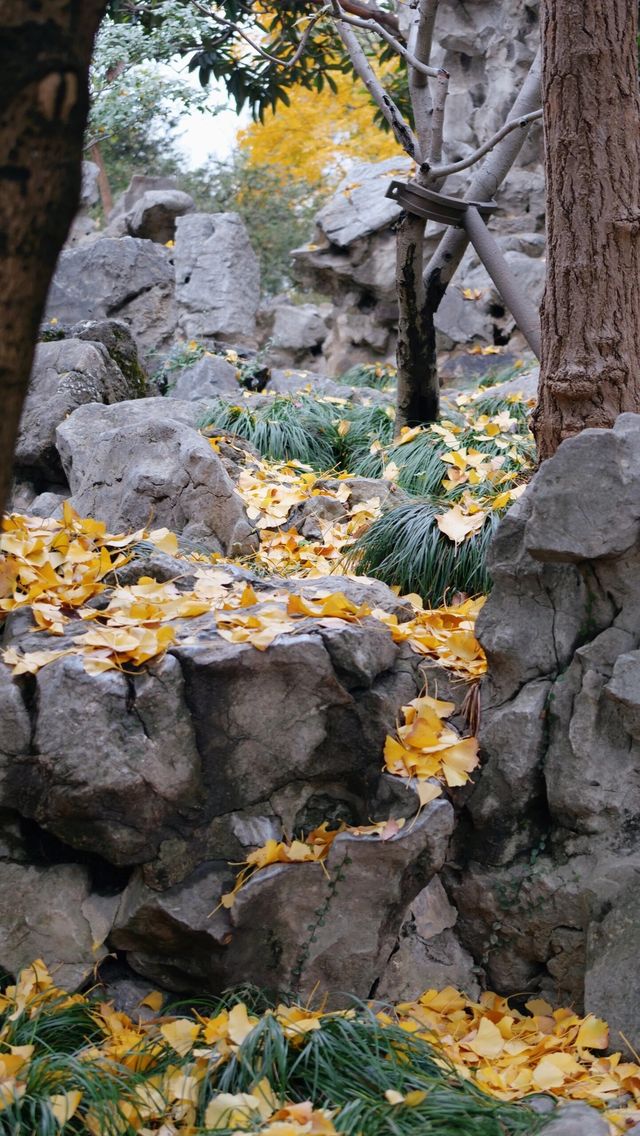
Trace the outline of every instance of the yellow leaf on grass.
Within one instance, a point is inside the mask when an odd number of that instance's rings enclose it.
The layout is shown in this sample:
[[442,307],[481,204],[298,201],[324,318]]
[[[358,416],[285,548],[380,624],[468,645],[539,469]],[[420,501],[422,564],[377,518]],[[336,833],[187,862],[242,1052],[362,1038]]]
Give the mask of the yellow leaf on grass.
[[482,510],[471,516],[464,513],[458,503],[445,513],[437,516],[436,522],[440,531],[456,544],[463,542],[466,538],[479,530],[483,525],[486,515]]
[[192,1048],[200,1031],[200,1025],[189,1019],[178,1019],[161,1025],[160,1032],[171,1047],[182,1057],[186,1056]]
[[252,1031],[257,1023],[258,1019],[249,1017],[246,1006],[242,1003],[237,1003],[229,1013],[228,1024],[229,1039],[239,1046]]
[[78,1090],[72,1090],[64,1093],[54,1095],[49,1098],[49,1104],[54,1118],[61,1129],[75,1114],[82,1099],[82,1092]]

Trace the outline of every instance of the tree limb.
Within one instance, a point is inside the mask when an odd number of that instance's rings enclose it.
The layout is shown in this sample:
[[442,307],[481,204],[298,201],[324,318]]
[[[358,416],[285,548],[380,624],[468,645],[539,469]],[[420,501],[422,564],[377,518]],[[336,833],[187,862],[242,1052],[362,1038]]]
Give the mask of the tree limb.
[[343,22],[381,36],[400,55],[417,71],[426,77],[437,78],[439,70],[421,62],[417,55],[392,35],[374,19],[365,20],[347,15],[344,7],[342,9],[340,17]]
[[297,49],[292,57],[287,60],[283,60],[265,50],[235,23],[210,10],[197,0],[191,0],[192,5],[202,14],[222,26],[232,31],[250,45],[252,49],[262,57],[278,66],[289,69],[294,66],[303,55],[311,33],[316,23],[331,10],[326,2],[322,8],[313,16],[303,34]]
[[543,110],[541,108],[514,119],[510,119],[484,144],[464,159],[452,164],[432,169],[432,173],[443,178],[468,168],[473,165],[483,157],[510,133],[518,128],[525,129],[532,123],[542,118]]
[[337,0],[332,0],[332,10],[337,22],[338,31],[351,60],[353,67],[387,122],[400,146],[417,162],[421,161],[419,142],[411,129],[404,119],[399,109],[383,87],[372,68],[364,50],[348,24],[342,17],[341,7]]
[[[343,0],[341,6],[343,11],[367,21],[372,20],[382,27],[384,27],[397,34],[400,30],[399,21],[392,13],[381,10],[374,5],[370,5],[359,0]],[[314,2],[320,3],[323,0],[314,0]]]

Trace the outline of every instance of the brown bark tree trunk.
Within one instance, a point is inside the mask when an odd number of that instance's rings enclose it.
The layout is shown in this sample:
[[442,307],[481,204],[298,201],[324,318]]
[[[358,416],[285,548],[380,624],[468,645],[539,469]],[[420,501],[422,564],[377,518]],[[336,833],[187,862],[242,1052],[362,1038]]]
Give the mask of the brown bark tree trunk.
[[107,220],[113,208],[113,198],[110,183],[99,143],[94,143],[90,148],[91,160],[98,166],[98,186],[102,208]]
[[542,359],[538,406],[533,420],[540,461],[552,455],[562,440],[588,427],[611,427],[622,411],[640,411],[640,116],[637,46],[638,8],[636,0],[542,0],[543,92],[547,186],[547,278],[542,310]]
[[94,37],[107,4],[105,0],[0,0],[0,511],[4,508],[11,480],[12,459],[22,406],[26,393],[36,338],[51,277],[78,203],[81,174],[82,141],[88,106],[88,72]]

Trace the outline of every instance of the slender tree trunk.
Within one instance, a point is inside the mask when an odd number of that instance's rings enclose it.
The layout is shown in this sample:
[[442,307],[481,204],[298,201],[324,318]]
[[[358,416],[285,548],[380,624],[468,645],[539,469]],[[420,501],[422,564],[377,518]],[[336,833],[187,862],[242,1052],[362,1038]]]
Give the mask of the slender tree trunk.
[[542,358],[539,403],[533,420],[540,461],[552,455],[562,440],[590,426],[611,427],[622,411],[640,411],[640,118],[637,47],[638,6],[635,0],[542,0],[543,94],[547,180],[547,278],[542,310]]
[[102,0],[0,0],[0,402],[0,514],[4,508],[10,484],[12,461],[20,415],[28,384],[36,338],[53,270],[78,204],[81,174],[82,140],[88,105],[88,72],[94,36],[107,4]]
[[90,147],[91,158],[98,167],[98,186],[102,208],[107,220],[113,208],[113,198],[110,183],[99,143],[95,143]]
[[424,320],[424,294],[423,273],[425,221],[406,213],[399,223],[396,234],[396,250],[397,259],[396,274],[399,314],[396,356],[398,377],[396,429],[436,420],[439,409],[439,385],[429,387],[424,381],[424,365],[427,331]]

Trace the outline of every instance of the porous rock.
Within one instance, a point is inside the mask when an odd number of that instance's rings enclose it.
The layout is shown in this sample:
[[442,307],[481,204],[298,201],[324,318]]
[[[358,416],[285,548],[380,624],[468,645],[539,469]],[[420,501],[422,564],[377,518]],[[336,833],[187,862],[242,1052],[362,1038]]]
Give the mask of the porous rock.
[[463,943],[486,968],[490,986],[501,991],[527,990],[544,992],[555,1001],[598,1010],[637,1047],[639,1040],[636,1009],[630,1009],[631,961],[635,950],[633,893],[640,863],[640,752],[638,739],[640,718],[640,509],[639,505],[640,417],[623,413],[612,430],[589,429],[563,443],[553,457],[543,464],[517,505],[507,514],[495,537],[489,557],[494,588],[478,620],[477,630],[488,657],[489,675],[483,686],[481,743],[484,753],[483,774],[467,803],[466,820],[445,878],[459,913],[458,929]]
[[0,968],[14,977],[37,959],[42,959],[62,989],[75,990],[90,977],[101,958],[107,953],[104,943],[110,931],[118,901],[118,897],[98,897],[92,894],[90,874],[86,868],[78,864],[35,865],[2,862],[3,887],[0,896]]
[[174,305],[174,272],[170,251],[155,243],[127,236],[121,238],[105,237],[63,252],[60,256],[47,301],[47,319],[56,318],[62,323],[113,318],[124,320],[130,327],[141,350],[146,356],[170,344],[176,325]]
[[177,218],[195,210],[195,202],[189,194],[177,189],[157,189],[146,191],[136,202],[130,212],[126,214],[126,225],[131,236],[154,241],[163,244],[174,239]]
[[73,338],[59,341],[40,343],[36,350],[29,387],[22,414],[15,458],[16,467],[58,481],[63,479],[62,468],[56,446],[56,428],[78,406],[88,403],[111,403],[135,398],[138,393],[135,384],[129,383],[102,343],[86,342]]
[[167,396],[173,399],[189,400],[194,399],[209,399],[219,397],[232,397],[237,399],[242,392],[234,366],[221,357],[207,354],[193,364],[180,369],[168,377]]
[[260,271],[258,259],[251,245],[245,225],[239,215],[234,213],[203,214],[193,213],[178,218],[176,223],[175,260],[176,300],[180,327],[188,337],[205,338],[213,337],[232,342],[251,341],[254,335],[256,318],[260,297]]
[[96,404],[83,406],[57,428],[57,446],[72,493],[71,504],[80,514],[104,520],[111,532],[145,528],[152,520],[154,528],[164,526],[209,549],[236,554],[250,551],[257,542],[242,502],[219,459],[210,446],[187,421],[197,419],[197,405],[156,398],[104,407]]

